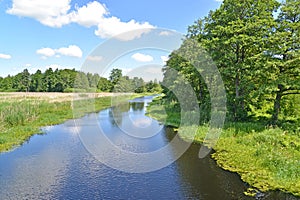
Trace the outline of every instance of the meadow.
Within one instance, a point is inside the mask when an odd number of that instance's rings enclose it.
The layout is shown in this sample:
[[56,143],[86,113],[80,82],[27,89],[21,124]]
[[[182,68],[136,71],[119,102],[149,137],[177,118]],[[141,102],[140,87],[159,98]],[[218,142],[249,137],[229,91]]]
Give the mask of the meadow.
[[[113,93],[88,93],[84,94],[56,93],[0,93],[0,152],[8,151],[22,144],[26,141],[33,135],[38,133],[42,134],[40,127],[59,124],[69,119],[80,117],[87,113],[98,111],[111,106]],[[123,100],[135,97],[135,95],[129,94],[123,94],[121,93],[117,95],[122,97]]]

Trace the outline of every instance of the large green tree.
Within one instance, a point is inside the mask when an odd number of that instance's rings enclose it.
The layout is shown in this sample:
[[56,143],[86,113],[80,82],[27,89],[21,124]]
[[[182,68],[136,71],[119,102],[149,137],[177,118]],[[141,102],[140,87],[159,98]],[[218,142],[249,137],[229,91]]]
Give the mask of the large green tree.
[[249,107],[252,103],[252,92],[255,87],[256,80],[255,75],[255,57],[261,53],[266,47],[267,40],[266,39],[274,27],[275,21],[273,17],[273,12],[280,6],[276,0],[271,0],[267,1],[261,0],[225,0],[219,9],[214,12],[211,12],[208,18],[206,18],[205,31],[205,35],[198,37],[200,41],[216,63],[222,75],[227,92],[228,102],[228,108],[233,119],[237,121],[246,119],[249,111]]
[[112,83],[110,81],[103,77],[100,77],[97,84],[97,89],[102,92],[108,92],[110,91],[112,87]]
[[[259,87],[258,83],[260,82],[257,70],[263,71],[267,70],[262,63],[256,64],[259,58],[265,56],[261,53],[267,51],[269,42],[268,38],[273,33],[276,22],[273,16],[274,12],[278,9],[280,3],[275,0],[224,0],[219,9],[210,12],[208,16],[195,22],[188,30],[187,40],[197,40],[200,45],[212,58],[221,73],[226,89],[228,102],[227,107],[229,112],[228,118],[235,121],[242,121],[248,119],[251,113],[251,109],[257,102],[253,101],[253,97],[257,95],[255,91]],[[184,76],[190,82],[200,101],[207,98],[208,92],[202,78],[195,70],[195,66],[189,60],[196,58],[201,54],[201,50],[197,51],[190,51],[188,45],[184,42],[181,49],[186,48],[184,57],[176,55],[176,51],[171,54],[167,69],[165,69],[165,77],[164,82],[168,82],[166,73],[178,73]],[[176,70],[175,72],[171,72],[168,68]],[[209,65],[212,63],[207,63],[203,65]],[[202,62],[200,59],[198,63]]]
[[35,74],[31,75],[30,91],[33,92],[39,92],[43,91],[42,84],[42,79],[43,75],[41,71],[42,70],[37,70]]
[[282,98],[286,97],[291,95],[300,94],[300,0],[286,0],[282,5],[280,13],[277,20],[277,25],[275,29],[274,33],[270,38],[270,47],[267,54],[268,58],[266,65],[268,67],[268,71],[272,73],[272,76],[268,76],[266,80],[268,80],[270,84],[271,89],[269,90],[274,94],[275,92],[274,101],[273,111],[272,118],[272,123],[276,124],[277,123],[280,110],[282,102]]
[[119,81],[122,76],[122,70],[120,69],[115,68],[114,70],[113,68],[110,74],[109,79],[112,83],[114,85],[116,85],[118,81]]

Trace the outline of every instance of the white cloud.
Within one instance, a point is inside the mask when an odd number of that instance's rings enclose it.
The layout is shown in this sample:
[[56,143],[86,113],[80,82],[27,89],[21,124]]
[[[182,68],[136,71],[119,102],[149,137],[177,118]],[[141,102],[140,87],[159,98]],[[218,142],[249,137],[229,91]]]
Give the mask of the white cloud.
[[5,54],[0,53],[0,59],[11,59],[11,55]]
[[33,65],[29,64],[25,64],[25,67],[31,67]]
[[56,50],[56,52],[60,54],[65,56],[76,57],[81,58],[82,56],[82,51],[78,46],[74,45],[70,45],[69,47],[63,47]]
[[133,59],[139,62],[149,62],[153,61],[153,57],[152,56],[139,53],[136,53],[130,57],[134,58]]
[[163,31],[158,34],[161,36],[168,36],[172,34],[171,32],[167,31]]
[[89,56],[88,55],[87,60],[96,62],[99,61],[100,61],[104,58],[100,56]]
[[43,49],[38,49],[36,52],[36,53],[45,57],[51,57],[55,55],[55,50],[50,48],[41,48]]
[[169,57],[167,56],[161,56],[161,59],[164,64],[165,66],[166,64],[166,63],[169,59]]
[[37,54],[42,55],[42,59],[47,59],[45,58],[50,57],[54,56],[58,58],[62,55],[66,56],[75,57],[81,58],[83,53],[82,52],[82,51],[78,46],[74,45],[70,45],[67,47],[63,47],[58,49],[46,48],[38,49],[36,52]]
[[[131,40],[135,38],[139,37],[144,33],[148,32],[155,27],[147,22],[142,22],[144,23],[137,22],[133,19],[127,22],[123,22],[118,18],[113,16],[109,16],[109,12],[105,5],[100,3],[96,1],[90,2],[86,5],[81,7],[76,6],[75,10],[71,11],[71,0],[53,0],[49,1],[45,0],[14,0],[11,8],[7,10],[7,13],[18,16],[29,17],[35,19],[44,25],[58,28],[71,23],[76,23],[82,26],[89,27],[93,26],[97,26],[97,30],[94,31],[96,35],[102,38],[107,38],[115,36],[119,39],[124,40]],[[134,30],[134,32],[123,35],[118,37],[119,34]]]
[[86,6],[80,7],[76,7],[76,11],[73,11],[70,15],[71,21],[87,27],[96,26],[99,24],[103,17],[103,16],[108,14],[108,12],[105,6],[96,1],[88,3]]
[[214,0],[217,2],[223,2],[223,0]]
[[45,0],[13,0],[12,8],[8,9],[7,13],[14,15],[33,18],[45,25],[52,27],[60,27],[71,22],[67,14],[71,7],[70,4],[71,0],[53,0],[49,1]]
[[134,21],[136,20],[131,20],[128,22],[122,22],[119,18],[115,17],[110,17],[112,18],[103,18],[99,24],[98,23],[98,28],[95,32],[96,35],[101,37],[102,38],[116,37],[117,38],[121,40],[126,40],[124,41],[131,40],[137,38],[138,38],[143,34],[149,32],[150,30],[156,28],[147,22],[141,23]]

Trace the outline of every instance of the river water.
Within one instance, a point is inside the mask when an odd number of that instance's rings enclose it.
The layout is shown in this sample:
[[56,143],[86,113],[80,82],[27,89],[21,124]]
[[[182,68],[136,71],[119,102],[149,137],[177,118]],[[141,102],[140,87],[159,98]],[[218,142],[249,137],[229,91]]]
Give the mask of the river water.
[[[175,162],[161,169],[144,173],[129,173],[112,168],[100,162],[95,155],[90,153],[78,130],[89,130],[89,138],[96,139],[92,130],[79,127],[88,125],[89,120],[96,119],[104,134],[114,145],[133,152],[145,152],[154,151],[166,145],[173,139],[175,134],[171,128],[165,127],[154,120],[145,116],[146,105],[151,101],[151,97],[136,99],[125,104],[104,110],[96,114],[90,114],[80,119],[82,123],[75,123],[72,119],[60,125],[45,127],[42,130],[44,134],[34,136],[20,147],[10,152],[0,154],[0,199],[108,199],[200,199],[209,200],[256,199],[242,194],[249,187],[242,182],[237,174],[228,172],[218,167],[213,159],[208,156],[203,159],[198,159],[199,145],[194,144]],[[271,192],[261,195],[260,199],[296,199],[295,197],[279,192]],[[135,138],[139,135],[139,139]]]

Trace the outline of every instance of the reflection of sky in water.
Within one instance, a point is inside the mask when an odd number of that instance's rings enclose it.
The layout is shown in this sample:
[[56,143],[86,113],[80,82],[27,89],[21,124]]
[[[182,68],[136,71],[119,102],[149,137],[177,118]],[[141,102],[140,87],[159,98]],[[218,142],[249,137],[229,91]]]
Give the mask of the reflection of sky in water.
[[[137,138],[123,133],[109,117],[112,109],[106,109],[97,114],[90,114],[76,121],[76,127],[72,119],[63,125],[44,127],[45,135],[36,135],[21,147],[7,153],[0,154],[0,200],[13,199],[226,199],[248,199],[243,194],[247,186],[243,183],[237,175],[223,170],[217,167],[215,161],[208,157],[204,159],[198,159],[199,145],[194,145],[176,162],[158,171],[140,174],[126,173],[107,167],[86,151],[78,136],[77,129],[90,137],[90,144],[99,145],[99,141],[94,140],[101,130],[99,124],[107,137],[115,144],[128,151],[137,152],[144,152],[153,151],[160,147],[165,145],[174,137],[174,133],[168,128],[164,128],[155,136],[148,138]],[[111,159],[119,160],[121,164],[127,164],[128,160],[124,160],[121,154],[111,153],[108,148],[101,153],[108,155],[115,155]],[[267,199],[295,199],[290,196],[279,193],[272,193]],[[128,113],[123,113],[121,119],[126,121],[134,113],[143,113],[144,111],[131,108]],[[170,154],[175,153],[176,149],[170,148]]]
[[[104,110],[99,113],[98,118],[99,127],[93,127],[98,130],[93,131],[91,127],[89,127],[89,132],[97,132],[101,131],[113,144],[118,146],[126,150],[134,152],[146,152],[153,151],[160,148],[165,145],[163,126],[156,121],[144,115],[145,112],[143,103],[140,110],[136,109],[131,105],[127,107],[127,111],[123,109],[118,109],[112,108]],[[100,133],[96,134],[93,134],[94,140],[101,141],[98,137]]]
[[[69,161],[70,145],[65,144],[64,140],[70,142],[69,133],[66,127],[59,125],[61,126],[47,127],[42,129],[47,133],[52,133],[46,136],[42,135],[34,135],[29,141],[31,145],[25,145],[21,148],[18,148],[11,152],[5,153],[1,155],[0,164],[0,177],[1,175],[0,184],[0,195],[1,199],[34,199],[38,198],[51,199],[51,194],[60,187],[59,182],[58,182],[66,172]],[[61,139],[57,140],[56,138],[59,133]],[[76,141],[75,137],[73,141]]]

